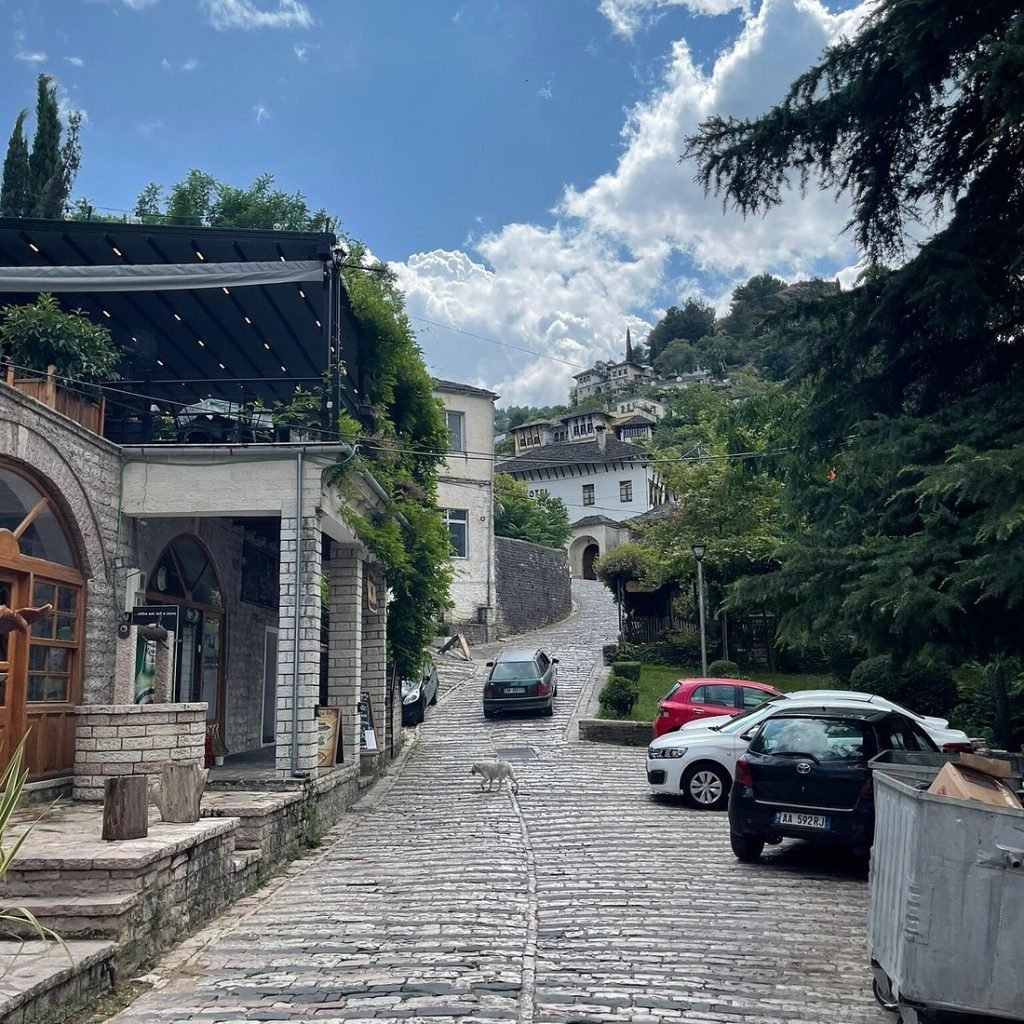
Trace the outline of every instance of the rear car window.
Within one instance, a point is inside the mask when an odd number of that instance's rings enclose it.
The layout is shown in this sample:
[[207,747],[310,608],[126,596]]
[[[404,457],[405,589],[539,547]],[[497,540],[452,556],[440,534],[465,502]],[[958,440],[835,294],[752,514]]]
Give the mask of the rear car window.
[[676,681],[661,699],[666,700],[670,699],[682,686],[682,681]]
[[736,706],[735,689],[734,685],[714,684],[709,684],[696,691],[692,699],[694,703],[704,703],[717,706],[732,707]]
[[806,717],[769,718],[750,745],[750,752],[780,756],[808,755],[819,761],[858,761],[863,759],[869,744],[866,726],[859,722],[837,719]]
[[759,707],[774,696],[770,692],[744,687],[742,689],[743,707],[746,709],[753,709]]
[[492,670],[491,679],[498,682],[537,679],[537,673],[535,663],[531,660],[526,662],[496,662]]

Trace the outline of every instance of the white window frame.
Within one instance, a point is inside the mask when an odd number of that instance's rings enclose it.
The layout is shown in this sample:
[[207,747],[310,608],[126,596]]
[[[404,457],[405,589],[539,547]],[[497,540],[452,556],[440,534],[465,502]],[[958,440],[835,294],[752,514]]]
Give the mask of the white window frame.
[[633,500],[633,482],[630,480],[619,481],[620,493],[620,503],[631,503]]
[[[442,517],[451,537],[453,553],[453,558],[469,558],[469,516],[468,509],[441,509]],[[452,526],[460,526],[464,528],[462,549],[460,553],[459,547],[455,542],[455,535],[452,531]]]
[[[457,410],[446,410],[446,421],[449,437],[450,451],[454,453],[466,453],[465,423],[465,413]],[[453,429],[453,417],[457,427],[458,436],[456,444],[455,432]]]

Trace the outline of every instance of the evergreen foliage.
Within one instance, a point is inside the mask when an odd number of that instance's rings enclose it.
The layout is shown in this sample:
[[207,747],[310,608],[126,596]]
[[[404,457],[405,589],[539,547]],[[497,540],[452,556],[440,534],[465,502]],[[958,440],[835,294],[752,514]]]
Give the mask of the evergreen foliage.
[[67,209],[71,188],[78,171],[81,159],[80,137],[81,113],[69,112],[66,125],[61,127],[56,81],[50,76],[41,73],[37,81],[36,125],[30,153],[24,131],[26,111],[19,112],[9,143],[0,184],[0,216],[60,219]]
[[23,217],[28,215],[31,198],[31,182],[28,147],[24,132],[24,125],[27,114],[24,110],[19,113],[11,135],[3,168],[3,177],[0,186],[0,217]]
[[[796,314],[806,329],[793,363],[793,384],[807,400],[793,427],[795,447],[786,490],[794,531],[779,553],[782,572],[758,581],[746,593],[781,610],[781,634],[797,644],[825,633],[852,636],[863,657],[891,652],[898,662],[928,667],[977,662],[999,713],[995,739],[1005,745],[1021,743],[1009,710],[1008,675],[989,668],[1021,658],[1024,647],[1019,621],[1024,589],[1024,369],[1021,365],[1024,310],[1021,246],[1024,217],[1024,10],[997,0],[884,0],[873,9],[859,34],[834,46],[792,86],[782,103],[754,122],[712,117],[688,143],[686,155],[698,161],[698,179],[747,214],[779,204],[790,175],[807,188],[815,178],[850,195],[853,205],[851,228],[873,264],[851,293],[825,295]],[[938,217],[923,244],[911,250],[908,232],[927,217]],[[881,260],[901,260],[911,255],[898,269],[885,269]]]

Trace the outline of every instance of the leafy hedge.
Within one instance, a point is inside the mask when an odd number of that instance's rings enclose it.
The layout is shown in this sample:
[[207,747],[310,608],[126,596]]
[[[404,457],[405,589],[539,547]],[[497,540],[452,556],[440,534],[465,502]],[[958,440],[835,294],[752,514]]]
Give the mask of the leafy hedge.
[[708,668],[707,676],[718,678],[739,678],[740,666],[734,661],[723,659],[712,661]]
[[616,661],[612,663],[612,674],[618,676],[628,679],[639,681],[642,667],[642,663],[638,661]]
[[619,676],[612,676],[599,695],[599,703],[602,710],[607,714],[620,718],[628,718],[639,695],[639,683],[635,680],[629,679]]

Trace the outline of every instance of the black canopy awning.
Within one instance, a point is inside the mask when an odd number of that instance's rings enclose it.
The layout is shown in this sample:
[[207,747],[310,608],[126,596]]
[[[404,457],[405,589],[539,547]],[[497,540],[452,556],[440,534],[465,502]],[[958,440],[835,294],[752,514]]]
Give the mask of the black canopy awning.
[[157,225],[0,218],[0,305],[31,302],[44,290],[56,294],[65,309],[84,309],[96,323],[106,324],[124,355],[120,380],[107,389],[108,404],[128,392],[172,409],[209,398],[238,402],[288,402],[298,384],[308,390],[328,376],[340,387],[342,400],[355,407],[359,400],[357,329],[337,267],[343,255],[334,234]]

